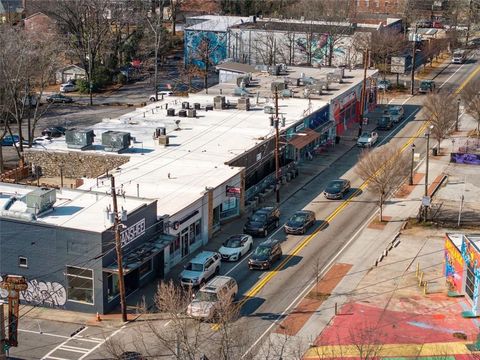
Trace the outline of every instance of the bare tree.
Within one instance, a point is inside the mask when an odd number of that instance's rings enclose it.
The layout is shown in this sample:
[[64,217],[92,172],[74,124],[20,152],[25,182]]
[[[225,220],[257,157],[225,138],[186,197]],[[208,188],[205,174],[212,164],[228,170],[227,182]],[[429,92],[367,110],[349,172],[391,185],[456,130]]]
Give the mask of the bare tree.
[[407,43],[402,35],[396,31],[391,29],[384,29],[373,32],[370,41],[371,60],[373,60],[375,67],[377,67],[383,75],[383,78],[389,72],[389,68],[388,64],[392,56],[395,56],[404,52],[407,46]]
[[111,30],[111,23],[107,15],[110,11],[110,0],[79,0],[75,1],[63,0],[59,0],[53,3],[47,13],[56,20],[61,31],[66,34],[66,40],[68,48],[73,52],[86,71],[86,75],[88,86],[88,92],[90,96],[90,105],[93,104],[93,84],[95,69],[101,56],[106,43],[111,37],[107,36]]
[[383,221],[383,206],[386,199],[393,190],[397,188],[404,179],[408,171],[408,158],[401,151],[391,144],[387,144],[369,151],[363,151],[357,164],[356,169],[357,174],[364,180],[368,182],[368,187],[376,193],[379,197],[380,221]]
[[427,118],[433,126],[431,130],[432,135],[438,142],[437,148],[440,152],[440,145],[442,140],[448,137],[451,132],[456,119],[457,108],[455,99],[451,96],[447,96],[439,93],[433,93],[428,95],[424,102],[424,110]]
[[477,136],[480,136],[480,79],[476,79],[469,82],[461,92],[461,96],[464,101],[465,105],[465,109],[467,113],[468,113],[473,117],[477,124],[476,132]]
[[255,62],[258,62],[258,60],[265,65],[274,65],[275,61],[276,40],[275,33],[271,32],[267,32],[265,33],[261,33],[257,36],[253,42],[252,49],[254,54],[256,54],[256,58]]

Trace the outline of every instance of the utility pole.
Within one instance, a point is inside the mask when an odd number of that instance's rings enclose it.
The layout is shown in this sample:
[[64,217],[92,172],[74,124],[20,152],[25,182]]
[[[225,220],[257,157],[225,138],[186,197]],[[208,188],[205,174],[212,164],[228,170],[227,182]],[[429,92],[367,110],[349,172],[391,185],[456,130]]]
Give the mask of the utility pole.
[[6,358],[6,352],[7,344],[5,334],[5,324],[4,307],[4,303],[1,299],[0,302],[0,360],[5,360]]
[[114,220],[115,243],[117,259],[118,269],[118,277],[119,285],[120,299],[122,318],[122,322],[127,322],[127,317],[126,300],[124,278],[123,272],[122,249],[120,230],[120,217],[119,219],[117,200],[115,186],[115,181],[114,176],[111,176],[111,192],[113,204]]
[[460,104],[461,100],[459,97],[457,100],[457,108],[456,119],[455,126],[455,130],[457,133],[459,129],[459,125],[460,109]]
[[[3,340],[3,345],[5,346],[2,351],[5,351],[9,346],[18,347],[18,326],[19,314],[20,292],[27,290],[28,287],[26,279],[22,276],[14,275],[6,275],[3,280],[0,284],[0,288],[4,289],[8,291],[8,341]],[[3,335],[3,339],[6,337]]]
[[[27,129],[28,133],[27,137],[28,141],[28,147],[32,146],[31,125],[31,110],[32,104],[30,90],[30,79],[27,79],[26,92],[26,96],[28,97],[27,122]],[[21,138],[20,140],[20,146],[22,152],[23,150],[23,142]]]
[[416,51],[417,31],[417,23],[415,26],[415,32],[413,37],[412,56],[411,76],[411,95],[414,95],[415,81],[415,75],[416,55]]
[[162,7],[159,8],[160,14],[155,13],[158,12],[154,3],[152,3],[151,17],[155,16],[155,21],[153,25],[151,21],[147,16],[147,21],[155,37],[154,50],[155,62],[154,71],[154,80],[155,98],[158,102],[158,55],[160,44],[161,37],[159,33],[159,28],[161,32],[162,16]]
[[280,203],[280,176],[279,141],[279,117],[278,94],[278,89],[275,89],[275,117],[274,121],[275,133],[275,162],[276,182],[275,186],[276,194],[276,202],[278,206]]
[[[428,195],[428,187],[429,183],[428,179],[429,175],[429,152],[430,132],[432,126],[430,126],[427,130],[426,135],[425,133],[426,139],[426,168],[425,179],[424,196],[425,202],[429,198]],[[427,220],[428,208],[427,204],[423,204],[424,208],[424,221],[426,222]]]
[[412,185],[413,185],[413,179],[414,161],[415,149],[415,145],[416,144],[412,143],[411,148],[411,160],[410,175],[410,179],[409,184]]
[[366,88],[367,72],[369,60],[369,51],[367,48],[364,53],[364,74],[361,92],[360,116],[360,117],[358,133],[358,137],[360,137],[362,133],[363,129],[363,122],[365,109],[366,95]]
[[467,46],[469,41],[471,26],[471,22],[473,8],[472,6],[473,2],[474,1],[470,0],[469,4],[468,17],[467,29],[465,41],[465,46]]

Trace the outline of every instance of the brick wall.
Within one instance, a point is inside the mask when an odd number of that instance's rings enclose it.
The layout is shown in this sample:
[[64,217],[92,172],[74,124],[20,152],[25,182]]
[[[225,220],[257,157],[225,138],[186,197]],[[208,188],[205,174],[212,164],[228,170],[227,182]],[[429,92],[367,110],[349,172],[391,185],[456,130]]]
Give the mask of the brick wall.
[[30,150],[25,150],[24,156],[27,163],[36,165],[41,167],[42,175],[49,177],[56,177],[60,176],[60,166],[63,165],[63,177],[70,178],[74,179],[84,177],[95,178],[124,164],[129,161],[129,156],[100,154],[75,152],[50,152]]

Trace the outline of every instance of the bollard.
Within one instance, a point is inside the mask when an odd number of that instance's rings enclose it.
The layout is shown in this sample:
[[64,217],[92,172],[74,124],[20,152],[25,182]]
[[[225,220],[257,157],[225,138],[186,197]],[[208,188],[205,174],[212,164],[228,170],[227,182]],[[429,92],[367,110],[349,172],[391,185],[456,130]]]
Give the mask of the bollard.
[[424,272],[422,271],[420,275],[419,284],[417,285],[422,286],[423,282],[423,280]]
[[416,272],[416,276],[418,279],[420,268],[419,263],[417,263]]
[[424,283],[424,292],[423,290],[424,295],[427,295],[428,293],[428,283],[426,280]]
[[338,309],[336,301],[335,303],[335,315],[339,314],[338,313]]
[[99,321],[103,321],[102,320],[99,313],[97,311],[96,316],[96,321],[101,322]]

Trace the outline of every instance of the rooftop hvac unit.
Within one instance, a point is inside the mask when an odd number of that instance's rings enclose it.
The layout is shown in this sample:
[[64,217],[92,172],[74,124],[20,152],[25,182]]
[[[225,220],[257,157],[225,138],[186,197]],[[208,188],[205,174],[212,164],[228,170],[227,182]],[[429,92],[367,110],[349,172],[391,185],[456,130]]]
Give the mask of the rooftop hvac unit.
[[287,84],[283,81],[276,81],[271,83],[271,90],[272,92],[281,91],[287,88]]
[[251,79],[251,75],[249,74],[245,75],[243,75],[236,78],[236,82],[237,86],[242,87],[242,83],[243,85],[243,87],[248,86],[250,85]]
[[175,116],[175,109],[173,108],[168,108],[167,111],[167,116]]
[[196,116],[196,110],[194,109],[188,109],[187,112],[187,117],[191,118],[195,118]]
[[107,131],[102,134],[102,144],[104,147],[105,151],[112,152],[120,152],[128,148],[130,145],[131,138],[130,133],[125,132],[111,131]]
[[154,138],[157,138],[161,136],[165,136],[166,134],[166,128],[164,127],[157,127],[154,133]]
[[264,106],[264,113],[269,114],[274,114],[275,112],[275,108],[272,106],[266,105],[268,106]]
[[201,107],[200,103],[195,103],[193,104],[194,106],[195,111],[196,110],[200,110],[201,108]]
[[339,76],[343,79],[345,75],[344,76],[345,68],[343,67],[339,67],[341,68],[336,68],[334,71],[335,74]]
[[189,109],[189,102],[182,102],[182,109]]
[[77,130],[73,129],[71,130],[67,130],[65,134],[66,138],[66,143],[68,148],[77,149],[83,149],[81,150],[87,149],[91,147],[93,143],[95,135],[93,130]]
[[331,72],[333,73],[327,73],[327,80],[330,82],[342,83],[342,77],[340,73]]
[[237,109],[242,110],[250,111],[250,99],[248,98],[241,98],[239,99],[238,100]]
[[224,109],[226,106],[225,96],[215,96],[214,99],[214,109]]
[[26,197],[27,212],[36,215],[51,209],[56,201],[56,190],[47,188],[39,188],[27,194]]
[[281,67],[280,65],[273,65],[268,67],[268,73],[271,75],[276,76],[280,75]]

